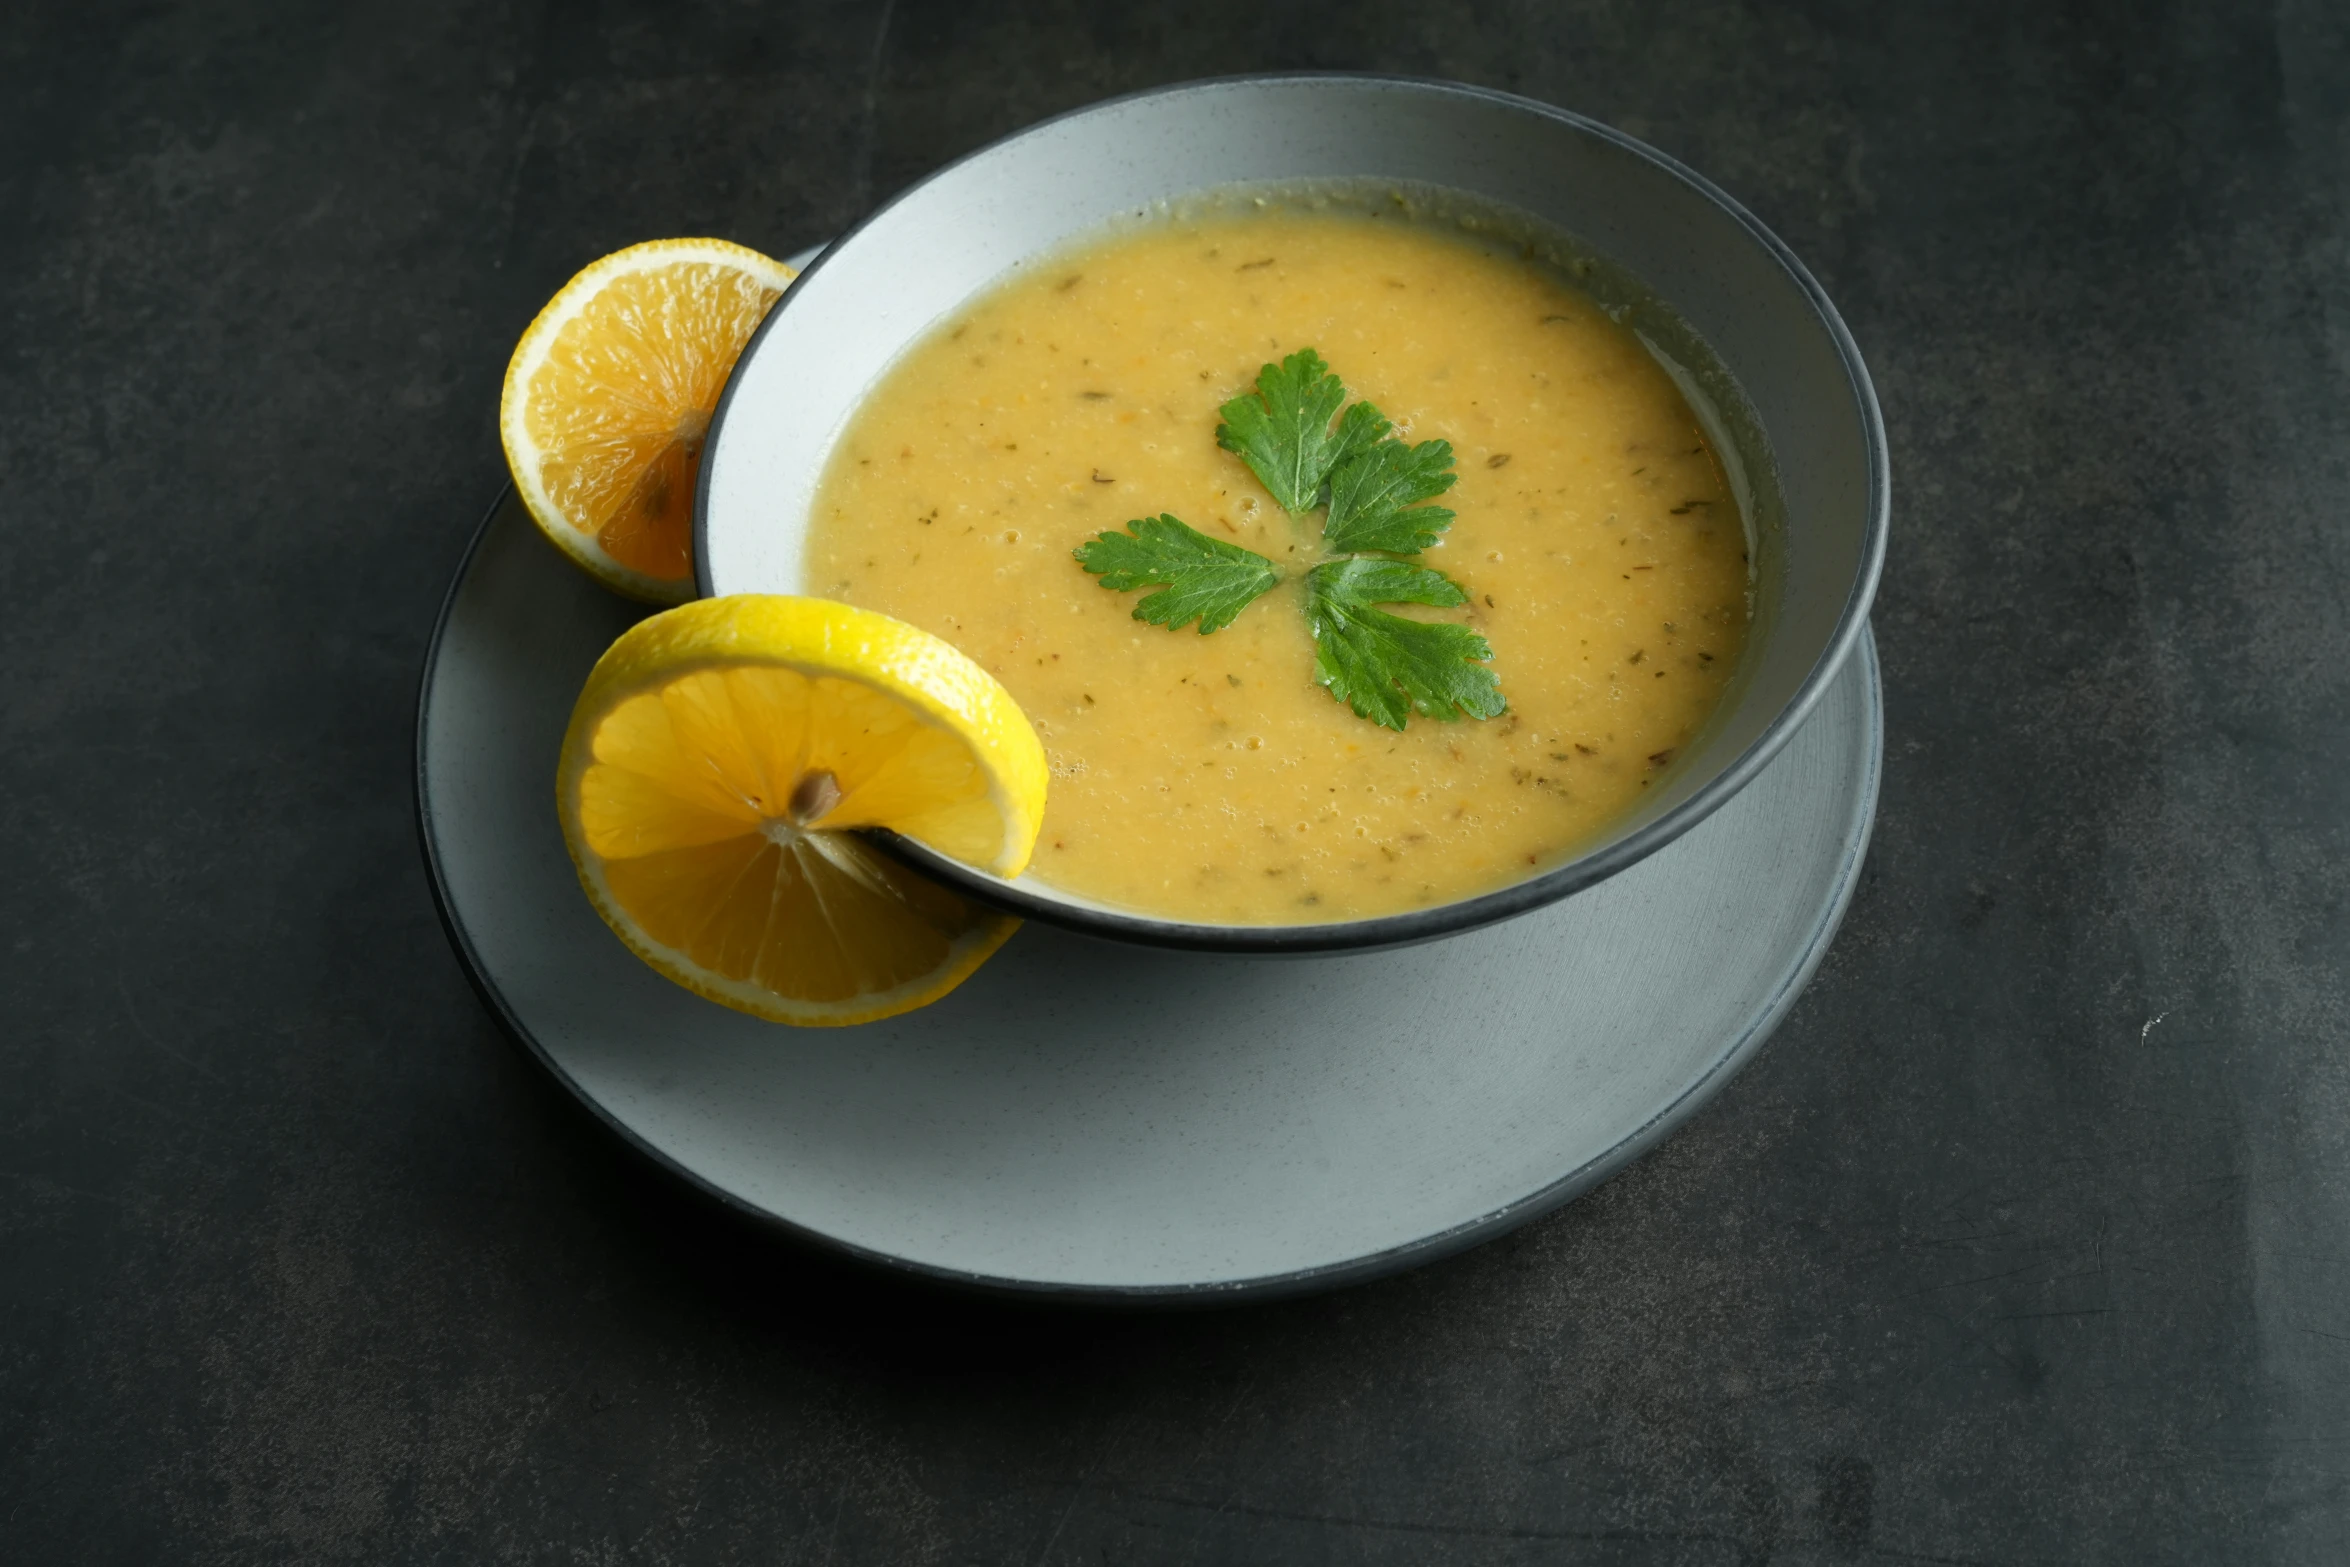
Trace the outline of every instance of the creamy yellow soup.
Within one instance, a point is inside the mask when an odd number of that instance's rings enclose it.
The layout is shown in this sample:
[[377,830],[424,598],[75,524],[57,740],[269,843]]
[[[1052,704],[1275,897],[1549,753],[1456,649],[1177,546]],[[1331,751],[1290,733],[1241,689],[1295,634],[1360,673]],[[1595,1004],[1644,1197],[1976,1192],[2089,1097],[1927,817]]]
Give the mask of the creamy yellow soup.
[[[1572,855],[1634,807],[1714,710],[1747,631],[1749,576],[1744,522],[1700,421],[1638,338],[1553,273],[1434,223],[1280,208],[1169,220],[1113,237],[1003,285],[916,348],[879,383],[835,450],[812,517],[807,577],[811,590],[900,617],[946,638],[1000,677],[1036,725],[1053,768],[1033,877],[1085,897],[1171,919],[1256,923],[1320,922],[1407,910],[1499,887]],[[1392,611],[1469,625],[1489,641],[1507,713],[1484,721],[1413,718],[1400,733],[1363,720],[1319,685],[1297,575],[1323,557],[1317,512],[1293,520],[1216,436],[1220,404],[1253,388],[1260,367],[1309,346],[1414,443],[1443,437],[1458,456],[1451,530],[1418,560],[1460,583],[1466,607]],[[1212,636],[1137,622],[1135,592],[1106,591],[1072,556],[1096,534],[1160,512],[1280,563],[1285,580]]]

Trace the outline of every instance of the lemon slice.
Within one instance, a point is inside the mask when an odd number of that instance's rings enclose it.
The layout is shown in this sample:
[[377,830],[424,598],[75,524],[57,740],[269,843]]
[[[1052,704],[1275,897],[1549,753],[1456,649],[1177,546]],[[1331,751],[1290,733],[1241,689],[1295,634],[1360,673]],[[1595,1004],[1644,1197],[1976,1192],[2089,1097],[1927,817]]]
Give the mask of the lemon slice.
[[559,291],[524,333],[509,363],[501,401],[500,432],[519,495],[542,531],[571,558],[612,589],[660,604],[692,597],[691,523],[702,448],[719,395],[740,352],[795,274],[793,269],[745,247],[710,238],[646,242],[605,257],[583,270]]
[[937,1000],[976,970],[1019,924],[934,885],[878,853],[850,829],[886,826],[945,854],[1009,878],[1028,864],[1042,819],[1047,773],[1043,750],[1025,715],[995,678],[946,642],[892,618],[825,600],[739,594],[691,603],[648,618],[620,637],[596,664],[575,707],[561,752],[557,784],[561,828],[585,889],[600,914],[639,956],[673,981],[730,1007],[791,1024],[851,1024],[890,1016]]

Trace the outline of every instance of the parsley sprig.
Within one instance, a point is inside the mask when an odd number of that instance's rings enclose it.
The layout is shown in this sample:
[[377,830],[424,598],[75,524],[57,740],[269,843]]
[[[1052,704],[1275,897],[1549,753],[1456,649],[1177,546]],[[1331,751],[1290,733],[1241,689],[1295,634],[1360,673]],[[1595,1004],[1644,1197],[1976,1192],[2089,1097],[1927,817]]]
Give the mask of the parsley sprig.
[[[1441,439],[1410,445],[1392,435],[1392,423],[1367,400],[1346,404],[1346,389],[1314,349],[1262,367],[1254,390],[1222,405],[1217,443],[1238,455],[1292,517],[1323,507],[1322,542],[1333,555],[1304,573],[1303,605],[1316,647],[1315,679],[1360,716],[1401,731],[1413,711],[1436,719],[1492,718],[1506,709],[1485,638],[1464,625],[1408,619],[1377,607],[1398,602],[1452,608],[1469,601],[1457,583],[1430,567],[1393,558],[1417,554],[1434,544],[1456,516],[1449,508],[1425,504],[1454,485],[1452,447]],[[1099,535],[1074,552],[1081,566],[1112,590],[1159,586],[1135,606],[1134,618],[1178,629],[1196,619],[1202,636],[1222,628],[1281,579],[1269,558],[1199,533],[1169,513]]]

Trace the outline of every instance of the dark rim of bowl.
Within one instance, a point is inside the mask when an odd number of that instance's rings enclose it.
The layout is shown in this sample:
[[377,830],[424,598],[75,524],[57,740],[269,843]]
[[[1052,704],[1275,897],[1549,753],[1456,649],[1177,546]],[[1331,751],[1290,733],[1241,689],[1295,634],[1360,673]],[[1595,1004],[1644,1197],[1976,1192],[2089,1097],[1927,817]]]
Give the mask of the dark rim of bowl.
[[[1889,456],[1880,407],[1857,345],[1820,284],[1784,242],[1730,195],[1676,159],[1600,122],[1523,96],[1452,82],[1378,73],[1288,72],[1225,76],[1148,89],[1084,105],[999,138],[911,184],[824,247],[801,277],[815,274],[850,240],[933,183],[1034,133],[1118,105],[1270,84],[1369,84],[1495,103],[1567,125],[1644,160],[1692,188],[1735,220],[1794,279],[1833,341],[1863,422],[1869,496],[1862,562],[1831,638],[1793,697],[1750,746],[1686,800],[1630,834],[1525,881],[1423,910],[1348,921],[1291,925],[1221,925],[1176,921],[1062,901],[949,859],[893,834],[873,833],[876,844],[910,866],[984,904],[1093,936],[1124,942],[1202,952],[1281,954],[1352,951],[1404,946],[1473,930],[1557,901],[1626,869],[1707,818],[1755,777],[1809,715],[1860,636],[1882,570],[1889,529]],[[711,462],[738,384],[730,377],[713,414],[695,499],[694,556],[697,591],[710,597],[707,533]],[[749,359],[790,304],[797,287],[771,311],[742,352]]]
[[918,1283],[966,1293],[1050,1305],[1137,1309],[1237,1305],[1305,1295],[1372,1280],[1443,1259],[1545,1215],[1592,1188],[1660,1142],[1742,1068],[1779,1025],[1818,967],[1850,903],[1873,831],[1882,762],[1883,715],[1872,650],[1864,642],[1855,652],[1872,666],[1869,712],[1873,735],[1859,819],[1845,841],[1833,893],[1804,943],[1801,957],[1744,1031],[1649,1119],[1608,1149],[1519,1199],[1425,1237],[1344,1261],[1230,1281],[1165,1285],[1064,1284],[940,1267],[859,1245],[765,1209],[694,1170],[638,1133],[569,1073],[508,1003],[457,910],[439,856],[425,746],[443,643],[470,572],[513,488],[507,484],[476,526],[442,600],[419,670],[411,766],[418,843],[437,917],[473,989],[505,1035],[636,1156],[761,1228]]

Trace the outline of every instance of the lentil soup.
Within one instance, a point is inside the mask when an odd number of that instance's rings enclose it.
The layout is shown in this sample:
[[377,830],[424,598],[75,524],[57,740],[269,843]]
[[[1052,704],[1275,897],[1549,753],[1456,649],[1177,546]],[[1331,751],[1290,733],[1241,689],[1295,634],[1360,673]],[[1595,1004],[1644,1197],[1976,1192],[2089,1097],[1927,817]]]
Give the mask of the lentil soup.
[[[1705,429],[1669,375],[1632,332],[1551,269],[1435,223],[1280,207],[1164,219],[1024,271],[935,332],[885,374],[836,445],[810,521],[808,589],[896,616],[950,640],[1004,681],[1038,729],[1054,771],[1033,877],[1083,897],[1175,920],[1269,924],[1371,917],[1479,894],[1571,857],[1634,807],[1716,708],[1747,634],[1750,577],[1745,523]],[[1215,436],[1220,404],[1251,389],[1261,366],[1311,346],[1410,441],[1449,440],[1458,460],[1451,529],[1419,558],[1468,592],[1465,609],[1396,613],[1466,623],[1488,639],[1508,711],[1486,722],[1413,718],[1400,734],[1359,718],[1318,684],[1297,574],[1319,559],[1319,513],[1292,520]],[[1286,580],[1210,637],[1133,620],[1137,594],[1105,591],[1071,556],[1094,535],[1161,512],[1280,563]]]

